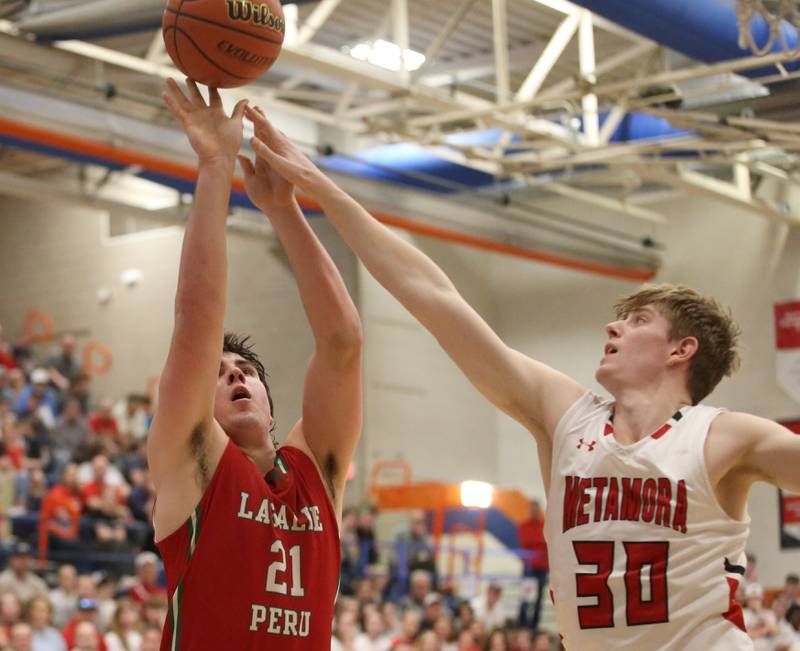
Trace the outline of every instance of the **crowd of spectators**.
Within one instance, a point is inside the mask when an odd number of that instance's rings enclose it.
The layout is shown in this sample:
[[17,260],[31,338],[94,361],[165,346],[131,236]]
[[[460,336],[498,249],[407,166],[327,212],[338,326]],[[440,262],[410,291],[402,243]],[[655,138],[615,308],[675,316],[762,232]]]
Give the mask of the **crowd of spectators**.
[[766,592],[759,579],[756,558],[748,554],[747,572],[736,596],[737,601],[743,606],[743,620],[748,632],[754,643],[755,651],[800,651],[800,577],[793,573],[786,575],[783,588]]
[[150,401],[146,395],[133,394],[117,404],[108,398],[95,403],[91,375],[84,372],[73,335],[63,335],[53,349],[43,353],[24,336],[12,344],[0,332],[0,552],[5,568],[0,575],[0,651],[156,651],[168,605],[160,560],[155,553],[150,519],[153,491],[148,475],[144,445],[151,418]]
[[[522,577],[490,578],[480,584],[461,582],[438,575],[428,519],[423,511],[413,511],[407,526],[399,531],[390,545],[378,545],[374,527],[376,512],[372,506],[349,508],[343,514],[341,530],[342,573],[334,628],[333,651],[529,651],[554,651],[561,648],[557,635],[534,624],[524,595],[515,594],[509,599],[504,593],[509,583],[522,584]],[[524,567],[530,567],[529,558],[536,558],[537,565],[541,565],[536,552],[526,555],[523,549]],[[536,551],[541,550],[535,532],[528,537],[535,539]],[[532,594],[539,594],[538,585],[533,585]]]
[[[152,415],[149,396],[133,394],[118,403],[106,398],[95,403],[91,376],[83,370],[72,335],[63,336],[53,351],[40,357],[24,337],[13,345],[5,340],[0,329],[0,561],[0,651],[157,651],[168,606],[162,566],[154,545],[150,522],[154,496],[146,465],[145,442]],[[340,532],[342,556],[340,591],[337,602],[331,651],[555,651],[562,648],[555,630],[542,625],[541,610],[549,576],[541,507],[533,502],[529,519],[518,529],[522,576],[465,584],[439,575],[426,512],[416,511],[391,543],[379,544],[375,529],[377,512],[373,506],[345,509]],[[766,595],[758,580],[756,561],[752,557],[737,598],[743,606],[742,616],[758,651],[800,651],[800,580],[791,573],[780,591]]]

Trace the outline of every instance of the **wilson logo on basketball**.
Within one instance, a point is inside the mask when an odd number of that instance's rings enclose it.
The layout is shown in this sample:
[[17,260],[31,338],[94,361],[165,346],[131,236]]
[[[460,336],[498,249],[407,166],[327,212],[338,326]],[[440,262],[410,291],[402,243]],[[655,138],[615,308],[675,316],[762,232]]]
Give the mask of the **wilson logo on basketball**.
[[267,3],[260,4],[246,0],[226,0],[228,11],[228,16],[233,20],[237,20],[245,22],[250,22],[271,28],[282,34],[285,34],[285,21],[274,14]]

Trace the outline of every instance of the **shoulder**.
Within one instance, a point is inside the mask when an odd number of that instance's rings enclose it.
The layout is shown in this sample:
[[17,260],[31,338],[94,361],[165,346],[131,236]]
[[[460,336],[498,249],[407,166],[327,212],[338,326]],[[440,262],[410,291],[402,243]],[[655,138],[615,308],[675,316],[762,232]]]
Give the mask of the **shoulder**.
[[[705,452],[706,460],[712,471],[719,463],[726,471],[734,467],[742,456],[754,443],[766,420],[747,413],[722,411],[710,423],[707,437],[705,441]],[[712,476],[716,473],[712,472]]]
[[568,406],[555,426],[554,437],[558,438],[571,431],[582,428],[598,418],[606,418],[611,411],[614,402],[589,390],[585,390],[580,394]]
[[746,446],[754,442],[765,433],[777,429],[783,429],[783,427],[774,421],[769,419],[742,412],[721,411],[713,420],[709,428],[710,445],[722,444],[729,445],[739,445]]

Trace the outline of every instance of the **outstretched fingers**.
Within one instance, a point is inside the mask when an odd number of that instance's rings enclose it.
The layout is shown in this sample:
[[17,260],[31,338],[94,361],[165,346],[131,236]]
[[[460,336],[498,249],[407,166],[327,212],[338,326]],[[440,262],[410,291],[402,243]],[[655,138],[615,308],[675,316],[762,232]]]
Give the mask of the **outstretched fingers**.
[[223,106],[223,104],[219,90],[217,87],[208,87],[209,98],[209,102],[210,106],[219,108]]
[[162,99],[167,107],[176,119],[183,121],[184,113],[171,94],[166,91],[162,91],[161,95]]
[[255,174],[255,169],[251,160],[243,155],[238,155],[237,158],[240,165],[245,175],[245,177],[249,178]]
[[272,169],[289,182],[295,183],[298,175],[294,165],[284,158],[275,152],[260,139],[257,137],[253,137],[250,142],[253,149],[257,156],[267,164]]
[[[202,95],[196,82],[190,78],[186,78],[186,84],[193,106],[202,107],[206,106],[206,102]],[[209,93],[210,97],[213,89],[209,89]]]
[[280,142],[284,137],[282,133],[274,127],[274,126],[266,117],[263,111],[258,107],[252,107],[248,106],[245,113],[248,119],[252,121],[260,137],[262,137],[271,144]]
[[235,106],[232,115],[232,119],[242,122],[248,105],[248,99],[241,99]]
[[178,117],[192,109],[192,104],[186,97],[174,79],[170,78],[167,81],[167,90],[162,93],[162,97],[167,105],[174,114]]

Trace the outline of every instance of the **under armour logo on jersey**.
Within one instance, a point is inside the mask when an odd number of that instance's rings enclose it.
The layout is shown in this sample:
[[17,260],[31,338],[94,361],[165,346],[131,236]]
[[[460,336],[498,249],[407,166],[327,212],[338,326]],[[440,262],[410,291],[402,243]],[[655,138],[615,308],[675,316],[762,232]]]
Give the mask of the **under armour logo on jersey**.
[[589,452],[593,451],[593,450],[597,443],[597,441],[593,441],[587,442],[581,437],[577,446],[576,445],[577,449],[581,449],[585,444],[587,447]]

